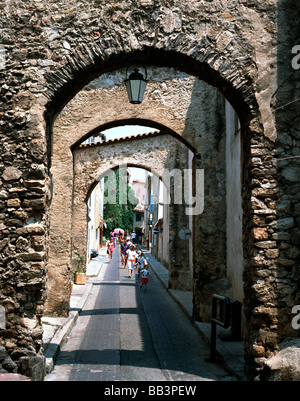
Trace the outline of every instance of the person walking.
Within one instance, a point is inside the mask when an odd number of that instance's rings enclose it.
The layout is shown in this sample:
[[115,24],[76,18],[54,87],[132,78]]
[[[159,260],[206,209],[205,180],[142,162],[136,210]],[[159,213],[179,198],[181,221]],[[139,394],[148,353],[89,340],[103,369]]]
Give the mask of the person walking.
[[131,244],[129,249],[126,252],[126,260],[127,266],[129,273],[129,277],[131,278],[133,270],[135,267],[136,263],[136,259],[137,255],[135,249],[134,250],[135,246],[132,244]]
[[120,254],[122,262],[122,268],[123,270],[126,266],[126,257],[127,253],[126,253],[129,248],[129,246],[125,240],[123,240],[121,241]]
[[126,243],[128,250],[132,244],[133,244],[130,239],[128,239],[127,238]]
[[146,263],[143,269],[142,269],[140,273],[141,275],[141,284],[140,288],[142,288],[144,286],[146,289],[148,282],[148,277],[151,277],[152,279],[152,276],[148,270],[148,266]]
[[114,249],[116,247],[117,239],[117,234],[115,233],[113,233],[113,237]]
[[140,273],[143,268],[144,270],[144,266],[149,263],[147,261],[147,260],[144,255],[142,251],[139,251],[137,262],[138,262],[138,278],[140,275]]
[[114,242],[112,237],[110,240],[110,241],[107,242],[107,247],[108,259],[111,260],[112,258],[112,254],[114,250]]
[[136,231],[132,232],[131,237],[133,245],[134,244],[136,244],[136,232],[134,232]]

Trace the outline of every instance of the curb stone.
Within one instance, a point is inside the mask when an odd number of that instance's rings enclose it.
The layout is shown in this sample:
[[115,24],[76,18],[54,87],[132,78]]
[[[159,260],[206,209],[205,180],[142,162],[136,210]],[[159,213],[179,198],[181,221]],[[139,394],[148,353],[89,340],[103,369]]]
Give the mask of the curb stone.
[[[46,374],[48,374],[53,370],[55,361],[61,348],[66,341],[67,338],[75,324],[80,313],[92,289],[93,285],[91,282],[87,282],[83,293],[78,303],[74,309],[70,311],[69,315],[59,326],[55,333],[50,342],[46,347],[44,354],[46,361]],[[47,318],[45,318],[44,324],[47,324]],[[58,319],[56,320],[60,321],[63,319]],[[55,318],[54,321],[55,326]]]

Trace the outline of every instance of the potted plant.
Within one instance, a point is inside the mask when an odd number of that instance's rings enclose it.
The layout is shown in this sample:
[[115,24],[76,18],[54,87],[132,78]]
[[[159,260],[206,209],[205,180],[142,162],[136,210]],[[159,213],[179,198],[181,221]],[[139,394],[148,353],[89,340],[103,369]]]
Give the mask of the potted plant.
[[73,260],[74,259],[76,263],[76,268],[74,272],[74,283],[77,284],[82,285],[86,284],[86,267],[83,266],[84,261],[84,257],[79,254],[76,252],[74,252]]

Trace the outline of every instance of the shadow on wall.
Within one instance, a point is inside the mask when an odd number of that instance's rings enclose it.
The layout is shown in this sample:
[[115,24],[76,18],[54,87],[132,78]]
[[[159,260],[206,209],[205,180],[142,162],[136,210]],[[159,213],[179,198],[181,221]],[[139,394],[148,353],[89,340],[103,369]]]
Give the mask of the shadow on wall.
[[[299,45],[300,31],[298,17],[294,11],[294,2],[290,0],[279,0],[278,5],[278,38],[277,61],[278,72],[277,77],[278,89],[274,101],[277,135],[277,162],[278,186],[277,191],[278,199],[276,203],[277,229],[273,239],[278,240],[279,248],[277,278],[287,280],[287,287],[280,287],[279,295],[283,300],[278,299],[278,304],[281,308],[279,323],[279,329],[284,336],[279,336],[279,341],[284,340],[287,333],[290,337],[299,335],[291,326],[291,310],[293,306],[300,303],[300,276],[299,272],[300,256],[299,246],[300,242],[300,210],[299,206],[300,196],[300,107],[300,60],[298,70],[294,68],[292,49],[295,45]],[[285,297],[288,289],[289,296]]]
[[226,136],[225,105],[224,98],[217,89],[196,78],[194,82],[190,104],[186,116],[185,128],[182,135],[197,149],[194,159],[194,169],[204,169],[204,209],[202,214],[193,216],[194,245],[193,250],[193,288],[194,318],[203,321],[210,321],[212,296],[215,292],[232,298],[232,286],[227,278],[226,257],[226,163],[225,158]]
[[[297,361],[299,353],[299,338],[292,340],[293,337],[299,337],[299,327],[292,324],[293,319],[292,308],[296,305],[300,305],[300,275],[299,271],[300,259],[300,159],[300,59],[296,52],[295,46],[299,46],[300,32],[299,17],[295,10],[295,4],[293,0],[278,0],[278,7],[277,88],[272,103],[275,113],[275,119],[277,135],[277,146],[272,167],[277,175],[276,196],[272,199],[276,206],[277,221],[275,225],[270,224],[273,231],[272,240],[276,246],[268,251],[270,257],[277,261],[276,277],[277,293],[275,321],[277,331],[276,335],[280,352],[267,362],[266,376],[270,380],[299,380],[299,365]],[[277,341],[275,350],[271,338],[267,338],[266,345],[269,349],[277,351]]]

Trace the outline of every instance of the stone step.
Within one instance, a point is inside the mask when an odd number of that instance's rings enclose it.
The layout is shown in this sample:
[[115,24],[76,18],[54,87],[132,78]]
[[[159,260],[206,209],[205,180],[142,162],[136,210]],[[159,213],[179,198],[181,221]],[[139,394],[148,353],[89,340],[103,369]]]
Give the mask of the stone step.
[[0,381],[31,381],[31,379],[25,376],[19,375],[21,374],[9,373],[0,373]]

